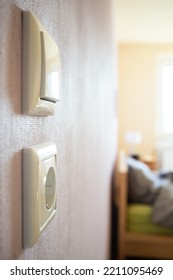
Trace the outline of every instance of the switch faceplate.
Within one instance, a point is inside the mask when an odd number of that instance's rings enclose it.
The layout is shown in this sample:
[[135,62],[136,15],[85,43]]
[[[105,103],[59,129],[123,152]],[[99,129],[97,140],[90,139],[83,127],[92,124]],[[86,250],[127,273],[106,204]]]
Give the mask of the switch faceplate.
[[32,247],[36,243],[41,233],[45,228],[54,216],[56,212],[56,192],[57,170],[57,153],[56,146],[52,143],[48,143],[29,147],[23,150],[23,248]]
[[56,107],[56,102],[59,101],[60,83],[60,58],[59,49],[53,38],[49,34],[34,15],[29,11],[24,11],[23,14],[23,93],[22,110],[24,114],[35,115],[41,115],[45,116],[49,115],[53,115]]

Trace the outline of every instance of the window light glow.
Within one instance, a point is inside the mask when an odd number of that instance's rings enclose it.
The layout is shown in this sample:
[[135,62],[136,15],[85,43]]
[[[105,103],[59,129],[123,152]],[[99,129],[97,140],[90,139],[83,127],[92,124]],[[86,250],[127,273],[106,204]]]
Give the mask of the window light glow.
[[162,69],[162,119],[163,131],[167,133],[173,133],[173,65],[164,65]]

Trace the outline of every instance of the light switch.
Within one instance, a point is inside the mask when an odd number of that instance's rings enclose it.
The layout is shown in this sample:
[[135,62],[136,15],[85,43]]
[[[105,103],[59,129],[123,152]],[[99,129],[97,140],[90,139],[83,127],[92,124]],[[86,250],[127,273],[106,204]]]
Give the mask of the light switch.
[[56,211],[56,199],[57,165],[57,155],[56,146],[51,143],[43,144],[29,147],[23,150],[23,248],[32,247],[36,243],[41,233],[52,219],[55,215]]
[[23,14],[23,98],[22,107],[24,114],[35,115],[53,115],[56,108],[56,104],[59,100],[60,90],[60,58],[59,49],[57,45],[53,39],[33,14],[29,11],[24,11]]

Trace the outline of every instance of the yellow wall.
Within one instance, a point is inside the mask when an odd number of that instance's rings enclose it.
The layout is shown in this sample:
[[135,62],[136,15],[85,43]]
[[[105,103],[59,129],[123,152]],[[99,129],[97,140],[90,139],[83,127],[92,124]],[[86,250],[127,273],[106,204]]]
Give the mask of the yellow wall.
[[127,151],[127,147],[124,142],[124,135],[126,131],[142,131],[142,142],[138,148],[139,154],[153,154],[155,151],[155,134],[156,112],[156,100],[157,88],[156,84],[157,64],[157,59],[158,55],[163,54],[173,53],[173,45],[128,44],[121,44],[119,47],[119,88],[118,101],[119,133],[119,148],[125,148]]

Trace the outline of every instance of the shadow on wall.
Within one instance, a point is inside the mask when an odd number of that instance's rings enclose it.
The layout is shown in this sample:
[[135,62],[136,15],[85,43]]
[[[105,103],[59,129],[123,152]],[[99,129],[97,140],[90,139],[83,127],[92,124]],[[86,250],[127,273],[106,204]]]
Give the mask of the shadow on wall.
[[[9,147],[5,141],[6,145],[4,147],[7,151],[3,158],[4,171],[2,182],[5,181],[8,188],[4,190],[5,195],[2,194],[3,198],[1,207],[3,217],[6,221],[4,227],[2,228],[0,240],[1,240],[0,259],[16,259],[20,257],[22,250],[22,189],[18,189],[22,187],[21,179],[22,181],[22,151],[14,152],[11,157],[8,157],[8,153]],[[8,90],[4,93],[7,97],[8,101],[7,106],[10,106],[14,115],[19,115],[21,112],[21,95],[22,51],[22,38],[21,34],[22,30],[22,12],[16,5],[12,4],[10,6],[10,13],[8,25],[8,29],[5,35],[6,37],[6,44],[3,46],[1,54],[5,63],[5,68],[2,74],[4,76],[5,88]],[[11,127],[6,122],[6,137],[11,139],[10,148],[13,144],[13,134],[16,128],[13,124],[13,119],[11,119]],[[8,205],[7,217],[5,214],[7,206]],[[4,242],[7,238],[8,242]]]
[[[22,249],[22,188],[20,191],[18,188],[23,186],[22,185],[22,178],[21,174],[22,166],[21,167],[22,161],[22,151],[17,152],[19,153],[15,153],[12,159],[12,168],[11,168],[13,175],[12,173],[12,178],[14,178],[16,182],[14,184],[15,188],[17,188],[17,189],[13,191],[11,200],[12,201],[11,216],[11,223],[12,221],[11,228],[11,233],[12,231],[11,238],[11,243],[12,253],[11,255],[16,259],[20,256]],[[13,189],[13,182],[11,182],[12,187]],[[16,175],[16,170],[18,171]],[[16,167],[17,166],[19,167],[16,169]]]
[[[22,180],[21,173],[22,151],[19,151],[12,156],[10,162],[6,161],[6,165],[4,177],[7,182],[9,187],[6,191],[6,195],[3,200],[4,218],[6,220],[5,225],[1,232],[1,244],[0,259],[18,259],[22,252],[22,190],[18,189],[22,186],[21,181]],[[8,203],[8,216],[5,215],[5,210]],[[13,170],[9,178],[9,170]],[[4,241],[7,237],[8,242],[4,242]]]
[[[6,65],[7,68],[6,75],[7,78],[6,85],[8,89],[9,100],[10,102],[8,103],[12,106],[14,114],[20,114],[21,112],[21,108],[22,82],[21,84],[22,78],[22,35],[21,37],[22,31],[22,12],[16,5],[12,4],[11,7],[11,15],[9,21],[8,27],[9,29],[7,35],[7,45],[8,53]],[[20,95],[18,99],[16,95],[16,91]]]

